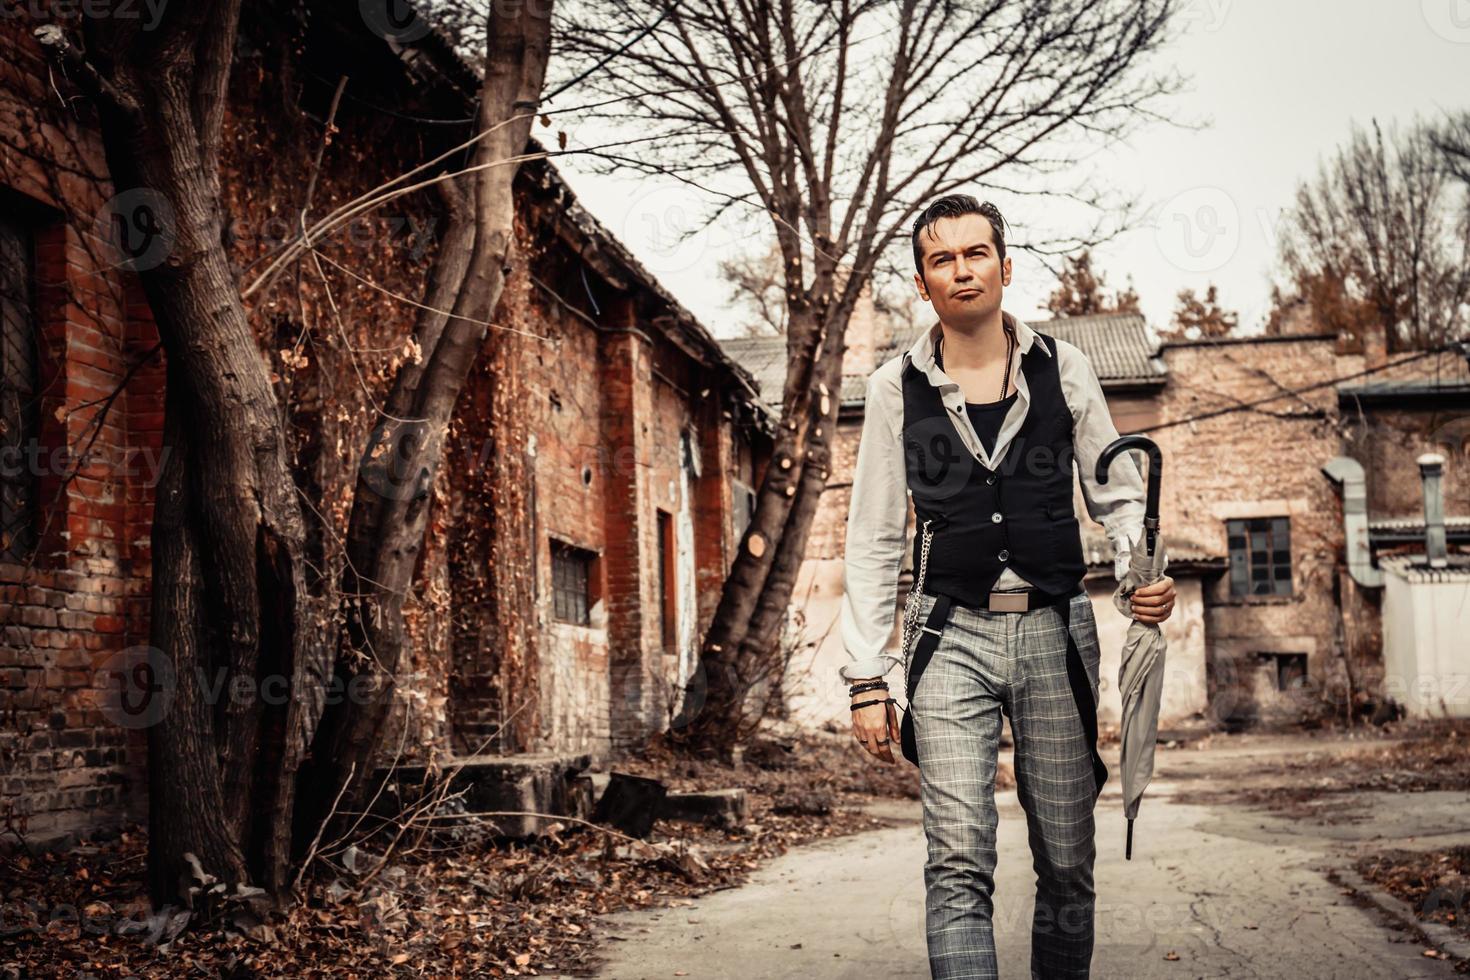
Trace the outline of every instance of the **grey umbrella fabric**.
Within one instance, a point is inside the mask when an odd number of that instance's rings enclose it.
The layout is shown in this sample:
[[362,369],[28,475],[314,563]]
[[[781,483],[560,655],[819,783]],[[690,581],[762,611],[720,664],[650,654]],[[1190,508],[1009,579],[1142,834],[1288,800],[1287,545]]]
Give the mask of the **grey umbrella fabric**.
[[[1128,820],[1126,857],[1131,860],[1133,822],[1137,815],[1142,796],[1153,774],[1155,747],[1163,686],[1166,643],[1158,624],[1147,624],[1134,620],[1129,626],[1120,658],[1119,689],[1122,700],[1121,731],[1121,766],[1125,816]],[[1133,542],[1128,568],[1113,594],[1114,606],[1132,619],[1131,596],[1134,591],[1163,577],[1168,558],[1162,535],[1156,532],[1154,554],[1146,552],[1146,530],[1141,530],[1138,539]]]

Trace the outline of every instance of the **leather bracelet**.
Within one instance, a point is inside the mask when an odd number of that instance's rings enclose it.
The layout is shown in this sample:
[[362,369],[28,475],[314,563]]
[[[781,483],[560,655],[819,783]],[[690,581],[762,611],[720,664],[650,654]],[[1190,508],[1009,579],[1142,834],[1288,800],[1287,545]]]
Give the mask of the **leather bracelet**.
[[866,682],[854,685],[849,688],[849,692],[850,696],[868,692],[874,690],[888,690],[888,685],[886,681],[877,681],[875,682]]
[[885,699],[878,699],[861,702],[851,706],[850,710],[855,711],[860,708],[872,705],[886,704],[891,703],[897,703],[895,699],[891,698]]

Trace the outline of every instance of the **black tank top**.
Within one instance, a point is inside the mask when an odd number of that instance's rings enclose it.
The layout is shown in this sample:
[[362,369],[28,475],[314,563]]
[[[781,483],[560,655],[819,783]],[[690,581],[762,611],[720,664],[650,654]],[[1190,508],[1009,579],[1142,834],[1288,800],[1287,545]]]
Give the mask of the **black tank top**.
[[[993,454],[996,441],[1005,417],[1017,397],[1014,391],[1004,399],[987,403],[965,402],[966,410],[971,422],[987,453]],[[935,350],[935,362],[943,370],[942,340]]]
[[993,454],[999,430],[1010,407],[1016,400],[1017,394],[1013,390],[1012,394],[1001,400],[988,403],[975,403],[966,401],[965,405],[968,416],[987,453]]

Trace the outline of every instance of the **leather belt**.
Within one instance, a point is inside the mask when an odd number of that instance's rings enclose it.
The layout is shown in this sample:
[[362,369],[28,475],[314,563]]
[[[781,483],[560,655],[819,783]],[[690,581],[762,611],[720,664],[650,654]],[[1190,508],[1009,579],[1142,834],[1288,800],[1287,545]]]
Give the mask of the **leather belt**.
[[[1064,602],[1082,593],[1083,589],[1080,585],[1075,585],[1069,590],[1058,593],[1050,593],[1034,588],[1018,590],[990,591],[986,605],[975,606],[953,600],[955,604],[968,608],[992,612],[1024,612]],[[925,589],[926,594],[935,595]]]

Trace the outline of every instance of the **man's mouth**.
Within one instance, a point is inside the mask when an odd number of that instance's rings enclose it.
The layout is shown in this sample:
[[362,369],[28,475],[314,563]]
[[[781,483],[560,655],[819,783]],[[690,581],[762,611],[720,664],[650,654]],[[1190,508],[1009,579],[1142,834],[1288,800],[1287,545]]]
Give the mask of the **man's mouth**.
[[961,290],[953,294],[953,298],[962,298],[974,295],[979,295],[981,291],[979,289],[971,288],[967,289]]

